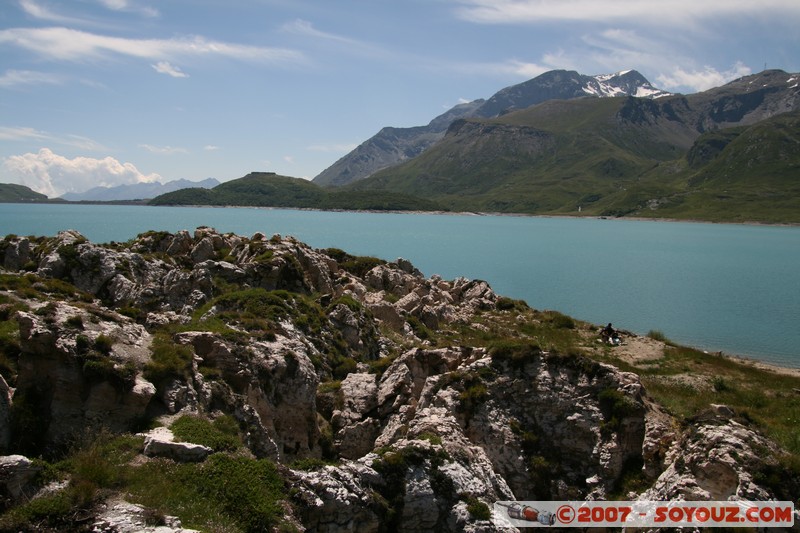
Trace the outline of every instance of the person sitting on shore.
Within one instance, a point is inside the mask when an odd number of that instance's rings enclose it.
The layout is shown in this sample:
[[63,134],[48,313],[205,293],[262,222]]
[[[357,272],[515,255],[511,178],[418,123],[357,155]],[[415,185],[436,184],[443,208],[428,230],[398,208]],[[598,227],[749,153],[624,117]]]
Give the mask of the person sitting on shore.
[[620,339],[619,334],[613,327],[611,322],[601,330],[601,337],[604,342],[613,345],[617,345],[621,343]]

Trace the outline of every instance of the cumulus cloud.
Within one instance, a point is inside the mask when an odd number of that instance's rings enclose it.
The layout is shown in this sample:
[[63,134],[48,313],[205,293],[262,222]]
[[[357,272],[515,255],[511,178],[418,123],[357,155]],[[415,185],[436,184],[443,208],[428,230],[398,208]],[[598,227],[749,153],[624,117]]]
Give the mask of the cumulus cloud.
[[479,23],[536,23],[554,21],[583,21],[587,22],[646,21],[652,24],[670,26],[712,17],[744,15],[769,12],[800,14],[800,3],[795,0],[762,0],[756,3],[749,0],[671,0],[655,7],[651,0],[608,0],[601,2],[594,0],[452,0],[460,6],[456,12],[461,19]]
[[179,78],[185,78],[189,75],[182,72],[180,68],[173,65],[166,61],[161,61],[151,66],[158,72],[172,77]]
[[220,147],[215,145],[207,145],[203,147],[204,152],[205,151],[216,151],[220,149]]
[[254,46],[210,40],[200,36],[165,39],[133,39],[103,35],[62,27],[51,27],[47,28],[13,28],[0,30],[0,44],[13,45],[35,53],[47,60],[78,61],[103,58],[113,54],[138,58],[164,61],[168,58],[181,57],[219,57],[250,61],[260,61],[272,63],[295,63],[305,61],[302,52],[288,49]]
[[659,86],[665,89],[671,90],[683,87],[688,87],[697,91],[701,91],[720,86],[733,80],[752,73],[751,69],[742,63],[738,61],[731,69],[721,72],[711,67],[707,66],[701,70],[687,71],[680,67],[676,67],[671,73],[658,75],[657,79]]
[[21,184],[50,197],[57,197],[69,192],[83,192],[95,186],[113,186],[162,180],[158,174],[143,174],[131,163],[122,163],[111,157],[100,159],[84,157],[76,157],[72,159],[56,154],[47,148],[41,148],[38,153],[28,153],[8,157],[3,160],[4,175],[12,182]]

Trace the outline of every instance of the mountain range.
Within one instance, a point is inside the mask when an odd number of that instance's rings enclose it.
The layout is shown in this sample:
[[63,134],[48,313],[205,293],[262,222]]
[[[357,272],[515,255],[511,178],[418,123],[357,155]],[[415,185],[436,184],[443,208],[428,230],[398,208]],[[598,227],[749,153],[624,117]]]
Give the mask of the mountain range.
[[516,110],[524,109],[548,100],[588,97],[611,97],[627,95],[648,98],[659,98],[670,94],[652,86],[648,80],[635,70],[630,70],[607,75],[587,76],[574,71],[554,70],[522,83],[502,89],[486,100],[481,99],[458,105],[432,120],[428,125],[408,128],[386,127],[314,178],[315,183],[325,186],[340,186],[366,178],[379,170],[393,166],[418,156],[443,138],[450,125],[456,120],[470,118],[492,118]]
[[417,195],[451,210],[551,214],[631,215],[735,221],[800,222],[800,75],[772,70],[739,79],[714,89],[690,95],[663,95],[657,99],[636,97],[552,99],[533,106],[488,118],[461,118],[452,122],[441,139],[418,156],[350,184],[353,190],[377,190]]
[[198,182],[181,179],[171,181],[164,183],[158,181],[132,184],[127,184],[111,187],[98,186],[81,193],[66,193],[60,197],[68,201],[120,201],[146,199],[154,198],[163,194],[190,187],[209,188],[217,186],[220,182],[213,178],[208,178]]

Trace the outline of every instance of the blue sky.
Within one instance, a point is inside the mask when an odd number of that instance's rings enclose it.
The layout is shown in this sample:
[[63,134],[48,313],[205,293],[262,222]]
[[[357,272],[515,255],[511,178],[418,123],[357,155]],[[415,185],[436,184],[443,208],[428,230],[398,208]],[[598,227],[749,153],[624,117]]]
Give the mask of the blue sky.
[[384,126],[420,126],[459,102],[488,97],[500,89],[559,67],[593,75],[636,68],[658,87],[675,92],[693,93],[769,67],[800,72],[800,0],[621,0],[605,1],[583,0],[2,0],[0,7],[0,182],[20,183],[51,196],[138,181],[216,178],[223,182],[259,170],[310,179]]

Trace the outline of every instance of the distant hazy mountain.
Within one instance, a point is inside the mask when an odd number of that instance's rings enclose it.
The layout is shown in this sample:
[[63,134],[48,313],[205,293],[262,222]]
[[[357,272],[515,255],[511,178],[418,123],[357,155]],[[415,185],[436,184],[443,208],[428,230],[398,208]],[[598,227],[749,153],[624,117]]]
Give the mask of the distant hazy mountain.
[[82,193],[65,193],[61,198],[70,201],[116,201],[146,199],[154,198],[163,194],[187,188],[204,188],[209,189],[219,185],[219,181],[213,178],[209,178],[197,182],[184,179],[175,180],[165,183],[155,182],[120,185],[113,187],[95,187]]
[[572,71],[557,70],[545,73],[528,81],[500,90],[487,100],[479,100],[456,106],[445,113],[433,119],[428,125],[409,128],[386,127],[314,178],[316,184],[326,186],[339,186],[363,179],[378,171],[404,162],[421,154],[442,138],[450,125],[456,120],[475,117],[492,118],[514,110],[523,109],[553,99],[570,99],[582,97],[611,97],[627,95],[650,98],[658,98],[669,94],[652,86],[648,80],[635,70],[631,70],[608,75],[588,76]]

